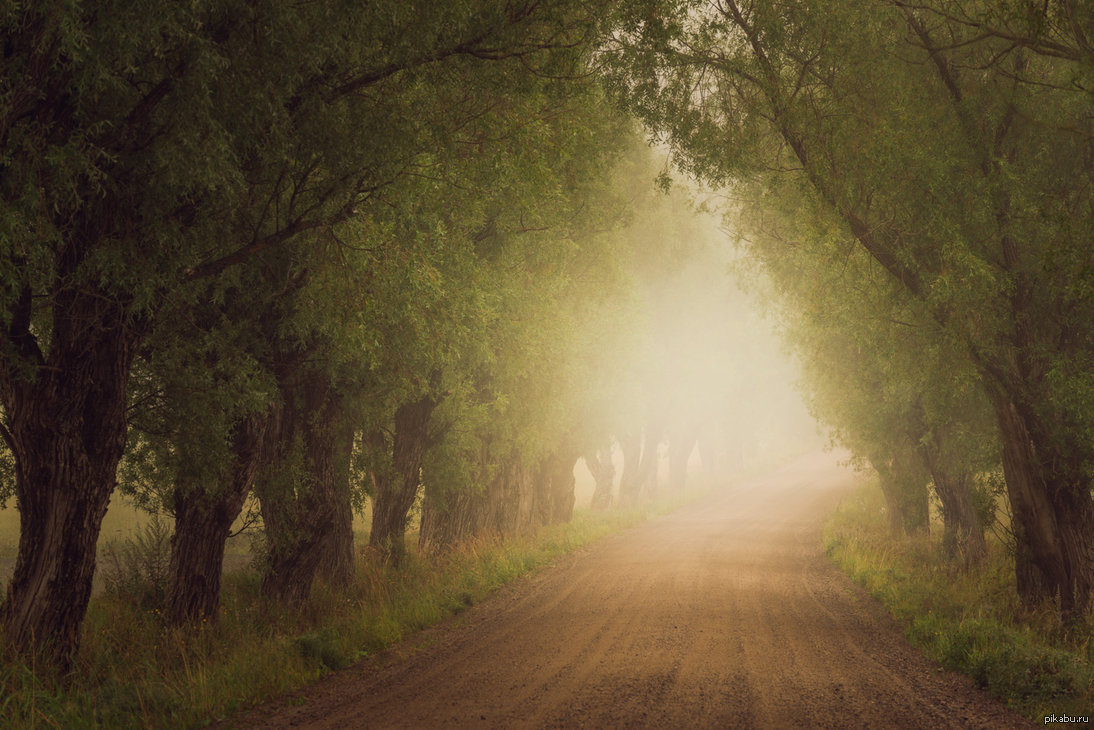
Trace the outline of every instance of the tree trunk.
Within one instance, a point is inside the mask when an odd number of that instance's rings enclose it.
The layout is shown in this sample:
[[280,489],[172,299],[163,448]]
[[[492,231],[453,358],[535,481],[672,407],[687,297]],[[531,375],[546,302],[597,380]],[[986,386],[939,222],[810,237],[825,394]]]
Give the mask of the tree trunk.
[[944,553],[949,560],[960,559],[966,569],[984,561],[987,552],[984,529],[971,498],[971,475],[965,470],[955,473],[943,465],[942,448],[936,435],[932,443],[921,445],[919,451],[930,474],[942,507],[942,514],[944,523],[942,544]]
[[574,469],[577,461],[580,457],[576,447],[564,444],[546,457],[541,466],[542,477],[546,485],[547,499],[547,523],[552,524],[569,522],[572,518],[575,501],[575,484]]
[[669,442],[669,486],[671,491],[678,493],[683,491],[686,485],[689,460],[697,442],[697,432],[690,428],[685,431],[671,434]]
[[930,515],[929,504],[928,477],[917,454],[915,445],[908,441],[901,444],[896,450],[893,460],[893,474],[898,483],[898,493],[903,505],[902,511],[904,532],[909,535],[928,534]]
[[927,478],[917,461],[917,454],[909,443],[895,447],[895,453],[888,459],[874,454],[870,460],[879,475],[879,482],[885,497],[890,527],[894,536],[922,534],[929,530],[929,497],[926,484]]
[[80,628],[90,597],[96,560],[96,544],[126,442],[126,388],[137,334],[127,320],[124,306],[99,293],[55,292],[53,325],[48,356],[42,357],[20,312],[16,312],[5,333],[7,346],[22,349],[30,362],[26,372],[4,371],[0,376],[9,445],[15,457],[16,494],[20,517],[20,538],[16,564],[2,610],[7,644],[12,650],[62,671],[67,671],[78,648]]
[[655,498],[658,492],[660,456],[659,450],[662,436],[661,427],[648,425],[644,431],[642,451],[638,475],[639,489],[645,489],[649,498]]
[[619,492],[620,502],[625,505],[632,506],[638,502],[641,486],[641,432],[637,430],[629,430],[619,437],[619,441],[623,459],[623,466],[619,486]]
[[432,553],[439,553],[487,530],[490,520],[490,484],[499,471],[488,442],[481,442],[479,446],[477,470],[475,481],[477,488],[456,490],[446,489],[445,485],[431,484],[427,485],[421,508],[421,529],[418,535],[418,544]]
[[1045,438],[1032,413],[1021,408],[998,389],[989,388],[989,395],[999,423],[1003,442],[1003,465],[1013,518],[1012,528],[1017,540],[1016,573],[1020,598],[1030,606],[1058,598],[1061,612],[1066,617],[1080,615],[1090,604],[1094,580],[1094,510],[1089,479],[1072,454],[1061,452],[1051,439]]
[[502,459],[494,478],[489,482],[485,497],[485,505],[488,518],[486,528],[499,535],[506,536],[526,533],[535,528],[534,516],[536,511],[534,480],[533,475],[525,467],[520,453],[515,451]]
[[[421,467],[428,440],[428,426],[437,402],[432,396],[426,395],[415,401],[400,405],[395,412],[390,464],[374,471],[375,492],[369,545],[380,552],[386,559],[397,565],[406,554],[405,535],[410,510],[417,496],[421,482]],[[381,443],[382,437],[373,436],[374,442]]]
[[[345,420],[340,397],[329,374],[319,370],[306,369],[293,376],[279,378],[279,387],[285,402],[277,439],[276,455],[266,475],[256,483],[266,530],[268,553],[261,589],[264,595],[286,603],[298,603],[307,599],[317,572],[324,563],[334,565],[346,559],[344,540],[332,542],[330,537],[349,504],[349,451],[346,447]],[[332,545],[338,545],[338,554],[331,556]]]
[[167,603],[164,616],[168,625],[180,625],[216,619],[219,611],[225,545],[234,519],[239,515],[247,493],[234,491],[237,486],[233,479],[232,490],[218,493],[211,493],[199,487],[176,489],[174,499],[175,531],[172,537],[168,576]]
[[[489,447],[484,445],[480,457],[479,472],[482,476],[483,488],[475,491],[445,492],[427,487],[423,508],[419,544],[425,549],[435,552],[450,547],[467,538],[483,534],[506,536],[524,533],[546,523],[552,508],[543,501],[545,472],[544,465],[551,461],[550,457],[541,463],[541,469],[534,474],[526,468],[519,453],[513,452],[498,461],[490,452]],[[568,505],[572,510],[573,468],[576,457],[570,463],[570,495]],[[554,468],[558,469],[566,458],[555,461]]]
[[591,501],[591,508],[597,510],[606,509],[611,505],[615,470],[611,457],[611,451],[609,447],[599,449],[589,449],[583,457],[587,467],[594,479],[595,485]]
[[419,537],[419,546],[424,550],[437,553],[454,546],[460,542],[485,530],[487,522],[487,484],[493,477],[492,454],[488,443],[481,441],[478,455],[477,472],[475,480],[476,488],[461,490],[446,489],[446,485],[433,483],[426,485],[422,508]]
[[894,477],[890,462],[871,458],[871,462],[879,477],[879,484],[885,500],[890,532],[893,537],[899,537],[905,534],[904,526],[906,522],[903,501],[900,496],[899,483]]
[[334,521],[332,529],[324,537],[319,549],[322,555],[319,567],[319,576],[331,586],[346,587],[352,583],[356,574],[354,555],[353,510],[350,490],[349,467],[352,456],[354,433],[347,421],[336,438],[334,455],[339,471],[337,486],[345,493],[338,494],[335,503]]
[[267,436],[271,417],[269,411],[245,417],[235,428],[232,445],[233,461],[228,482],[211,492],[199,486],[176,488],[174,495],[175,532],[172,538],[165,617],[168,624],[176,625],[216,619],[219,611],[225,545],[232,525],[238,517],[252,487],[261,462],[269,454]]
[[481,517],[477,495],[464,491],[444,492],[435,490],[433,485],[427,485],[425,493],[422,508],[419,536],[419,546],[424,551],[439,553],[453,546],[477,532],[481,526]]

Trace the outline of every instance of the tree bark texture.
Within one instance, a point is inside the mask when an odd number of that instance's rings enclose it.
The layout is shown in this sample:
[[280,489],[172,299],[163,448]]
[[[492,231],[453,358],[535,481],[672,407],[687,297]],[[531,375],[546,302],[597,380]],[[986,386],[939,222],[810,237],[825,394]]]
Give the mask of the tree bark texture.
[[1057,598],[1063,614],[1068,617],[1080,614],[1090,605],[1094,581],[1094,502],[1091,498],[1089,479],[1074,458],[1060,452],[1044,434],[1031,410],[1022,408],[999,389],[988,389],[1002,434],[1004,471],[1013,518],[1012,529],[1017,540],[1016,571],[1019,595],[1029,606]]
[[303,369],[298,378],[278,379],[284,403],[276,434],[277,446],[267,472],[256,482],[267,536],[267,562],[261,590],[267,596],[286,603],[300,603],[308,598],[316,573],[326,564],[334,565],[345,560],[345,542],[330,539],[350,502],[349,457],[341,399],[329,375],[319,370]]
[[96,544],[126,442],[126,385],[138,335],[127,321],[124,305],[99,292],[55,292],[53,328],[48,356],[40,355],[28,325],[16,311],[3,339],[8,346],[23,349],[28,361],[37,361],[24,372],[3,371],[0,376],[8,439],[15,458],[17,503],[20,515],[20,538],[15,570],[8,587],[2,614],[8,646],[25,657],[31,656],[63,672],[68,670],[79,645],[79,630],[89,602],[96,559]]
[[[349,494],[348,475],[345,486],[346,498],[339,498],[335,500],[332,530],[325,535],[319,548],[322,558],[318,568],[320,577],[329,585],[339,587],[349,586],[356,576],[352,504]],[[347,469],[352,456],[353,432],[347,425],[342,430],[335,447],[339,451],[335,454],[339,465],[345,464]]]
[[961,561],[966,569],[984,561],[987,550],[983,525],[973,503],[971,496],[972,475],[966,470],[955,470],[947,467],[942,456],[942,447],[936,436],[931,443],[921,445],[919,450],[933,483],[942,506],[943,528],[942,550],[948,559]]
[[553,524],[569,522],[572,518],[575,501],[575,484],[574,469],[577,461],[580,457],[578,449],[573,445],[564,444],[544,458],[540,466],[539,480],[542,485],[541,492],[546,503],[546,509],[544,510],[545,524]]
[[174,496],[175,533],[172,537],[165,618],[169,624],[178,625],[216,619],[219,611],[225,546],[233,523],[239,517],[263,459],[270,455],[268,437],[271,412],[251,414],[236,425],[232,439],[232,463],[227,482],[210,491],[198,485],[177,487]]
[[[482,490],[445,493],[427,488],[423,510],[420,543],[425,549],[436,552],[455,545],[466,539],[485,534],[507,536],[525,533],[545,523],[547,516],[556,508],[546,509],[542,506],[544,469],[534,471],[525,467],[521,456],[515,452],[493,463],[488,448],[484,447],[479,470],[484,476]],[[572,511],[573,468],[576,458],[569,462],[569,481],[561,474],[568,457],[559,457],[553,464],[557,490],[559,483],[570,485],[569,501],[558,507],[559,512]]]
[[466,490],[443,492],[434,485],[427,485],[423,501],[419,535],[419,546],[424,552],[439,553],[478,533],[484,521],[481,514],[481,506],[476,494]]
[[905,532],[904,527],[905,521],[903,500],[900,495],[898,482],[894,477],[890,463],[871,459],[871,463],[878,474],[879,482],[885,501],[890,532],[895,537],[902,536]]
[[[391,463],[375,470],[373,475],[375,490],[369,545],[395,564],[400,563],[406,554],[405,533],[410,511],[419,492],[422,462],[428,443],[428,427],[437,402],[432,396],[426,395],[414,401],[399,405],[394,416],[394,427],[390,449]],[[382,437],[373,436],[374,442],[382,443]]]
[[504,536],[525,533],[536,526],[536,494],[534,473],[525,467],[523,460],[519,453],[513,453],[502,460],[492,479],[488,483],[480,505],[483,518],[482,531]]

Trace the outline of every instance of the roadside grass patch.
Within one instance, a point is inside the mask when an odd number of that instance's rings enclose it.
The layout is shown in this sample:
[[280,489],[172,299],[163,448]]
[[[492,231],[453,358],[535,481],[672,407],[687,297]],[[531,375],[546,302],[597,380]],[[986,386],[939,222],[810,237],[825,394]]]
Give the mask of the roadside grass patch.
[[967,573],[943,559],[939,541],[930,537],[894,539],[889,532],[882,495],[876,484],[867,484],[844,502],[828,522],[823,533],[826,552],[842,570],[884,604],[902,626],[909,641],[941,665],[968,675],[981,687],[1040,724],[1049,715],[1089,715],[1094,705],[1094,647],[1091,641],[1093,622],[1090,616],[1068,627],[1062,624],[1051,606],[1031,611],[1020,604],[1014,582],[1013,561],[1003,543],[988,531],[988,559]]
[[73,674],[64,678],[40,677],[22,663],[0,660],[0,728],[147,728],[203,726],[304,686],[331,671],[345,667],[389,647],[417,631],[466,610],[507,583],[567,553],[701,496],[699,492],[690,493],[641,507],[596,512],[577,510],[571,523],[541,528],[533,535],[508,539],[478,538],[440,556],[411,553],[398,569],[362,554],[358,556],[356,580],[348,590],[336,590],[317,582],[307,603],[290,609],[262,599],[258,574],[249,569],[225,574],[220,620],[184,629],[165,628],[159,613],[133,579],[137,571],[128,569],[140,556],[127,556],[119,574],[126,580],[92,600],[83,628],[81,649]]

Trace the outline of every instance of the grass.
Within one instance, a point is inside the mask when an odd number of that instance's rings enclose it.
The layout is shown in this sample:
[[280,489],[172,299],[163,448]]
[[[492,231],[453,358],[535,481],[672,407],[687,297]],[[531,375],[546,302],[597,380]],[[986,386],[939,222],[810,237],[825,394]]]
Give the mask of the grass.
[[143,608],[110,592],[94,597],[84,624],[81,650],[74,672],[63,681],[43,680],[29,667],[16,663],[0,664],[0,727],[57,728],[200,727],[312,682],[331,670],[342,668],[390,646],[418,630],[459,613],[513,579],[545,565],[561,555],[646,519],[650,514],[669,512],[697,494],[693,493],[649,507],[601,512],[577,511],[571,523],[542,528],[533,535],[509,540],[480,539],[435,559],[414,554],[398,569],[360,557],[355,586],[341,593],[318,583],[306,605],[289,610],[261,598],[258,575],[246,570],[226,575],[220,621],[183,630],[164,628],[156,608]]
[[942,558],[937,540],[928,537],[894,540],[889,532],[880,489],[868,484],[843,504],[825,528],[825,550],[844,571],[882,602],[901,624],[908,639],[941,665],[972,677],[978,685],[1039,724],[1049,715],[1089,716],[1094,706],[1094,645],[1091,640],[1094,623],[1091,616],[1070,625],[1063,625],[1052,605],[1032,610],[1020,604],[1014,583],[1013,562],[1002,543],[989,534],[989,556],[985,564],[965,574]]

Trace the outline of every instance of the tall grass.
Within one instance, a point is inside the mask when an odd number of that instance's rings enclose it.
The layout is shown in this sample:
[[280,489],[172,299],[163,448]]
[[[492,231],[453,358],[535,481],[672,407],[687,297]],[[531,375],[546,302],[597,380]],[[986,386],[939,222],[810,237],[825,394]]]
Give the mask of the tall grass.
[[386,648],[415,631],[463,611],[509,581],[568,552],[644,520],[652,512],[667,512],[684,501],[679,498],[650,507],[594,513],[579,510],[570,524],[545,527],[530,536],[505,540],[483,538],[437,558],[413,554],[398,570],[360,555],[355,583],[349,591],[335,591],[319,583],[307,603],[291,610],[262,599],[257,574],[246,570],[226,576],[220,620],[183,630],[164,627],[157,609],[131,599],[131,591],[110,591],[92,600],[84,627],[81,651],[73,674],[61,680],[43,680],[30,667],[11,662],[0,664],[0,727],[56,728],[199,727],[309,683],[326,674]]
[[945,667],[967,674],[981,687],[1040,724],[1049,715],[1089,716],[1094,708],[1094,646],[1091,641],[1093,622],[1090,616],[1065,626],[1052,606],[1028,609],[1017,598],[1012,559],[1002,542],[989,533],[989,555],[985,564],[966,573],[942,558],[938,539],[929,537],[893,539],[889,532],[880,490],[873,484],[863,487],[835,513],[825,528],[825,549],[838,565],[887,607],[903,627],[909,640]]

